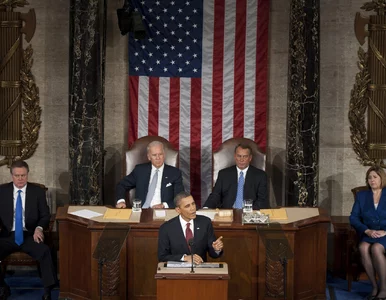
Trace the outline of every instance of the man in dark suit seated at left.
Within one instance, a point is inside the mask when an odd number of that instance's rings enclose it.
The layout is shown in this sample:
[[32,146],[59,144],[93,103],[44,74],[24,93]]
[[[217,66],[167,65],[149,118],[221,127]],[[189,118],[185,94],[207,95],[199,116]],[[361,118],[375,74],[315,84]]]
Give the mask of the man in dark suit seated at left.
[[[51,299],[51,291],[56,282],[55,270],[52,259],[50,249],[44,242],[44,234],[43,230],[49,228],[50,216],[50,212],[47,203],[45,190],[39,186],[28,182],[29,167],[27,163],[19,160],[12,163],[10,170],[13,182],[8,183],[0,186],[0,260],[4,259],[9,255],[15,252],[24,252],[28,254],[39,262],[44,289],[44,294],[42,299]],[[5,284],[4,278],[0,278],[0,295],[5,299],[10,293],[10,288]]]
[[126,204],[125,200],[126,192],[134,188],[135,188],[135,198],[142,200],[142,208],[174,208],[174,204],[173,199],[178,193],[184,190],[181,171],[175,167],[165,164],[165,153],[163,143],[156,141],[152,141],[147,147],[147,155],[149,162],[147,163],[136,165],[133,171],[119,182],[116,189],[116,208],[125,208]]

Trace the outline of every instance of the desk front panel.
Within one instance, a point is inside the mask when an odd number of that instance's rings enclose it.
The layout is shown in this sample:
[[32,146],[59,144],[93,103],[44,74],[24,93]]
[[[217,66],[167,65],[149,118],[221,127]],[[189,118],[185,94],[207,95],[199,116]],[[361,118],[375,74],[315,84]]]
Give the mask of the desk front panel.
[[[228,300],[283,299],[325,299],[327,225],[330,219],[314,217],[307,221],[283,225],[267,226],[242,225],[235,214],[236,221],[230,224],[214,223],[216,237],[223,236],[224,253],[220,260],[228,263],[230,276],[228,294]],[[103,274],[107,282],[118,276],[114,292],[110,293],[111,286],[104,286],[104,299],[155,300],[157,291],[155,276],[157,265],[158,230],[162,222],[152,220],[152,210],[144,211],[139,224],[132,224],[118,262],[107,267]],[[98,262],[91,257],[97,243],[98,238],[104,227],[103,223],[95,222],[69,215],[63,211],[59,214],[60,232],[60,252],[61,296],[70,296],[74,299],[99,299]],[[81,274],[91,273],[86,281]],[[282,257],[286,258],[284,269]],[[73,255],[83,257],[77,260]],[[69,267],[72,263],[77,266]],[[70,278],[70,274],[77,279]]]

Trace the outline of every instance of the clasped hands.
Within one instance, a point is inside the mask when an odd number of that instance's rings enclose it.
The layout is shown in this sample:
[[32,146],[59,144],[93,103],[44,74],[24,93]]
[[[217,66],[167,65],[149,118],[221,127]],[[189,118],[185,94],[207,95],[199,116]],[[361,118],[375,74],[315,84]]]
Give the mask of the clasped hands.
[[382,230],[375,230],[367,229],[365,232],[369,237],[374,238],[379,238],[385,236],[386,236],[386,231]]

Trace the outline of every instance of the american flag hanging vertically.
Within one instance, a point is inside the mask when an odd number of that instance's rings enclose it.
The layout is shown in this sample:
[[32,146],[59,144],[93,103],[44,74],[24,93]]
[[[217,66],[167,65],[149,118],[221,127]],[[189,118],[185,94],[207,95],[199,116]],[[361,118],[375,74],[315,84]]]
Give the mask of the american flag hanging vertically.
[[179,167],[182,171],[185,189],[191,192],[198,205],[203,204],[212,189],[212,152],[218,148],[224,140],[234,137],[245,137],[255,140],[264,152],[266,144],[267,63],[269,0],[131,0],[132,6],[142,14],[147,36],[144,40],[135,40],[131,34],[129,40],[129,147],[138,138],[148,135],[159,135],[169,140],[180,153]]

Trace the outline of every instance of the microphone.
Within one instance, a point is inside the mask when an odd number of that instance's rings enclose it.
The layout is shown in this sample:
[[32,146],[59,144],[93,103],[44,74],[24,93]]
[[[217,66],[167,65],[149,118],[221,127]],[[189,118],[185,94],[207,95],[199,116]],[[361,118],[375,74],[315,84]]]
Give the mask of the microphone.
[[194,239],[192,238],[188,240],[188,245],[190,246],[191,254],[191,269],[190,273],[195,273],[194,268],[193,253]]

